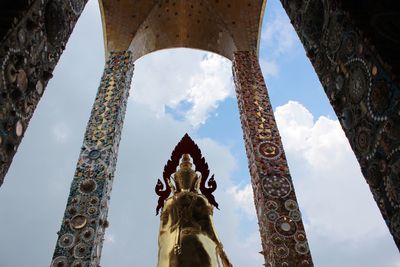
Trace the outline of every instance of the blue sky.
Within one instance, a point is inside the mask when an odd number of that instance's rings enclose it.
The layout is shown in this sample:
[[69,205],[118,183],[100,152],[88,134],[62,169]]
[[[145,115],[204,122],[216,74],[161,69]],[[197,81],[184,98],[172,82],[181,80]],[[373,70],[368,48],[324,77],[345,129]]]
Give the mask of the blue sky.
[[[159,218],[153,215],[157,199],[153,189],[174,146],[187,131],[200,146],[219,185],[217,195],[221,210],[215,212],[215,224],[228,255],[235,266],[261,266],[263,262],[253,202],[247,163],[231,74],[231,62],[217,55],[189,49],[171,49],[153,53],[137,60],[120,148],[119,160],[111,201],[109,220],[102,261],[102,266],[154,266],[156,262]],[[315,266],[357,267],[400,266],[400,257],[366,184],[346,139],[309,61],[278,0],[270,0],[267,4],[263,25],[260,53],[260,61],[287,155],[310,245]],[[104,64],[104,54],[101,25],[97,1],[90,1],[79,21],[32,120],[0,192],[0,267],[29,266],[48,266],[50,262],[84,132]]]

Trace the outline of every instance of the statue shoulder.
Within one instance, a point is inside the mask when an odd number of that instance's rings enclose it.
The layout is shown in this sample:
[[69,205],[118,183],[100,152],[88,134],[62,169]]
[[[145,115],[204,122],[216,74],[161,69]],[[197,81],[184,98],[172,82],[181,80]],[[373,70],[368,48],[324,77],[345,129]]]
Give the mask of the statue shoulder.
[[169,207],[173,204],[174,200],[174,196],[173,195],[169,197],[165,200],[163,210],[167,209]]

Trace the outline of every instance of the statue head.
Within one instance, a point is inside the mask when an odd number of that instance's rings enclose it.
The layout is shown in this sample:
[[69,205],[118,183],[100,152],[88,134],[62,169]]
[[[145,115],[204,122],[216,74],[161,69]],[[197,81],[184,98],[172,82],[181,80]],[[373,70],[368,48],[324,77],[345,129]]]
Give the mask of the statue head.
[[175,183],[176,188],[176,192],[187,191],[198,192],[200,179],[199,175],[192,169],[192,163],[189,154],[183,154],[181,160],[178,171],[174,172],[173,179]]

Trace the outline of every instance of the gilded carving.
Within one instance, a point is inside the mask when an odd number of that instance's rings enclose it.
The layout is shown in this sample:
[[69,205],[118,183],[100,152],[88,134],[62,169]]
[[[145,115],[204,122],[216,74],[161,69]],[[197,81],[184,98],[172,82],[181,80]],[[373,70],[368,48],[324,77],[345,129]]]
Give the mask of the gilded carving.
[[[218,267],[220,261],[224,267],[231,267],[232,265],[224,251],[213,224],[213,207],[216,203],[212,194],[204,195],[208,192],[200,185],[207,180],[209,171],[207,166],[196,144],[192,141],[190,137],[186,134],[174,149],[171,158],[165,166],[163,175],[165,184],[165,188],[162,192],[163,185],[159,179],[155,189],[160,198],[158,203],[157,212],[161,207],[159,239],[158,267],[183,266],[201,266]],[[209,187],[212,183],[215,190],[217,184],[212,177],[208,182]],[[200,166],[195,166],[194,170],[191,159]],[[179,169],[175,171],[178,165],[179,163]],[[172,196],[168,195],[172,192]]]

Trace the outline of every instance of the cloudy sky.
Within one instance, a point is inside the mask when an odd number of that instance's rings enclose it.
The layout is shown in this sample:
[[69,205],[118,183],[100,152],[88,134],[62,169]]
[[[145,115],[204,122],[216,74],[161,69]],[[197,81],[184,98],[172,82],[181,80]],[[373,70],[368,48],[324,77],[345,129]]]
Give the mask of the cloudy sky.
[[[187,131],[201,148],[219,185],[216,197],[222,210],[214,212],[215,224],[228,255],[235,266],[262,266],[261,248],[243,142],[229,61],[217,55],[189,49],[173,49],[156,52],[139,59],[136,64],[121,143],[119,159],[109,215],[110,226],[107,230],[101,266],[156,266],[156,261],[159,218],[155,216],[156,198],[154,187],[174,146]],[[315,265],[325,267],[361,267],[400,266],[400,257],[359,169],[357,162],[298,39],[278,0],[268,0],[261,37],[260,60],[286,150]],[[36,267],[49,266],[51,259],[86,125],[104,66],[104,54],[101,25],[97,1],[91,0],[80,19],[33,118],[0,192],[0,267],[32,266]]]

